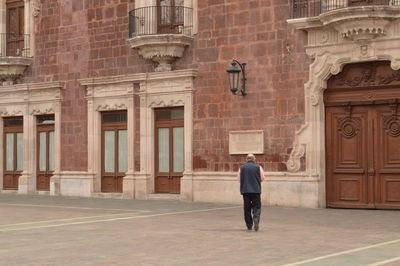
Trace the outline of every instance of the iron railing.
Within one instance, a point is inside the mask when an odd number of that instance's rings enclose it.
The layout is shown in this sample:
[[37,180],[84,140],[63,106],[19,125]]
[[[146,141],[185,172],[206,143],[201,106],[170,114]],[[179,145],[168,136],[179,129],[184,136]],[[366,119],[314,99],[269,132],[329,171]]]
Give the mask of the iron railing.
[[180,6],[150,6],[134,9],[129,12],[129,38],[146,35],[165,34],[179,34],[191,36],[193,27],[193,9],[191,8]]
[[291,18],[299,18],[312,17],[317,16],[325,12],[343,8],[353,7],[360,6],[400,6],[400,0],[292,0],[292,11]]
[[3,33],[2,33],[0,35],[0,57],[10,56],[23,57],[29,57],[30,55],[29,43],[30,45],[29,38],[30,36],[26,34]]

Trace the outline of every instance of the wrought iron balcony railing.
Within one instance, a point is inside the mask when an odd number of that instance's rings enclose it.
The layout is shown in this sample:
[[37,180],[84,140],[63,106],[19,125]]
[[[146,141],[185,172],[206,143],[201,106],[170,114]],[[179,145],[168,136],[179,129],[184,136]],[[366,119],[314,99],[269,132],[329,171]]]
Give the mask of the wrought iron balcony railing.
[[30,55],[29,43],[30,45],[29,39],[30,35],[25,34],[2,33],[1,35],[0,33],[0,57],[12,56],[15,57],[29,57]]
[[178,34],[192,36],[193,22],[193,9],[191,8],[180,6],[150,6],[134,9],[129,12],[129,38],[146,35],[167,34]]
[[291,16],[292,19],[297,18],[313,17],[329,11],[345,8],[351,7],[362,6],[400,6],[400,0],[291,0],[292,9]]

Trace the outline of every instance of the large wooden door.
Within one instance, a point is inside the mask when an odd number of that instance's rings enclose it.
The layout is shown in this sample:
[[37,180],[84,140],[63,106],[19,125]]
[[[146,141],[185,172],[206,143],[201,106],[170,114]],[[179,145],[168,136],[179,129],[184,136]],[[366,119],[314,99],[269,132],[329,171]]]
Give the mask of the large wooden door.
[[393,71],[387,62],[376,62],[365,64],[355,64],[346,66],[341,74],[331,78],[328,82],[328,88],[325,93],[326,113],[326,178],[327,206],[345,208],[363,208],[400,209],[400,71]]
[[6,23],[7,30],[6,37],[6,46],[7,56],[21,56],[24,51],[24,0],[7,0],[6,5],[7,20]]
[[376,208],[400,208],[400,116],[394,115],[395,105],[380,105],[353,106],[343,107],[330,107],[326,109],[326,118],[327,128],[326,132],[327,146],[327,172],[328,206],[335,207]]
[[54,172],[55,166],[54,133],[54,115],[46,115],[44,116],[38,116],[37,119],[37,179],[36,186],[37,190],[42,191],[50,191],[50,179]]
[[184,0],[157,0],[158,28],[158,33],[167,33],[176,34],[181,33],[184,22],[184,6],[183,8]]
[[183,175],[184,165],[184,119],[183,121],[184,113],[183,108],[163,108],[155,110],[155,145],[156,149],[155,156],[156,154],[155,162],[156,166],[155,189],[156,193],[172,193],[176,194],[180,193],[180,182]]
[[10,118],[4,118],[4,135],[3,144],[4,142],[3,158],[4,164],[3,189],[15,190],[18,189],[18,180],[22,172],[23,168],[23,117],[14,117]]
[[123,191],[123,178],[127,170],[128,166],[127,127],[127,114],[125,110],[121,112],[106,112],[102,113],[102,175],[101,188],[102,192],[115,192],[119,193]]
[[399,102],[387,105],[375,107],[374,118],[375,123],[373,128],[374,139],[374,147],[376,148],[374,161],[374,166],[371,170],[375,172],[375,204],[376,208],[385,208],[383,209],[393,208],[400,209],[400,107]]

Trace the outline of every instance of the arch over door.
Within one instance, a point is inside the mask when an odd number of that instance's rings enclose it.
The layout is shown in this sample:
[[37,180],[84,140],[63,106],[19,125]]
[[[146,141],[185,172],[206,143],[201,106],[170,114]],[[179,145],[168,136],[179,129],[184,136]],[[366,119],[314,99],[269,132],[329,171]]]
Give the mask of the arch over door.
[[327,206],[331,207],[354,208],[361,208],[400,209],[400,71],[392,71],[389,62],[375,62],[366,64],[354,64],[346,66],[341,73],[331,78],[328,82],[328,87],[325,93],[326,115],[326,176]]

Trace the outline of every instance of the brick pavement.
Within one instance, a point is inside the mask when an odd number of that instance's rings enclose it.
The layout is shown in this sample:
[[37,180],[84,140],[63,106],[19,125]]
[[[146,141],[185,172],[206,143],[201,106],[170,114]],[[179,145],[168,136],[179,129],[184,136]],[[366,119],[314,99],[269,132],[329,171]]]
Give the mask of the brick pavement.
[[311,209],[264,207],[259,232],[245,230],[241,206],[206,203],[193,203],[170,201],[152,201],[70,198],[41,196],[26,196],[10,194],[0,194],[0,265],[257,265],[400,265],[400,211],[321,209]]

